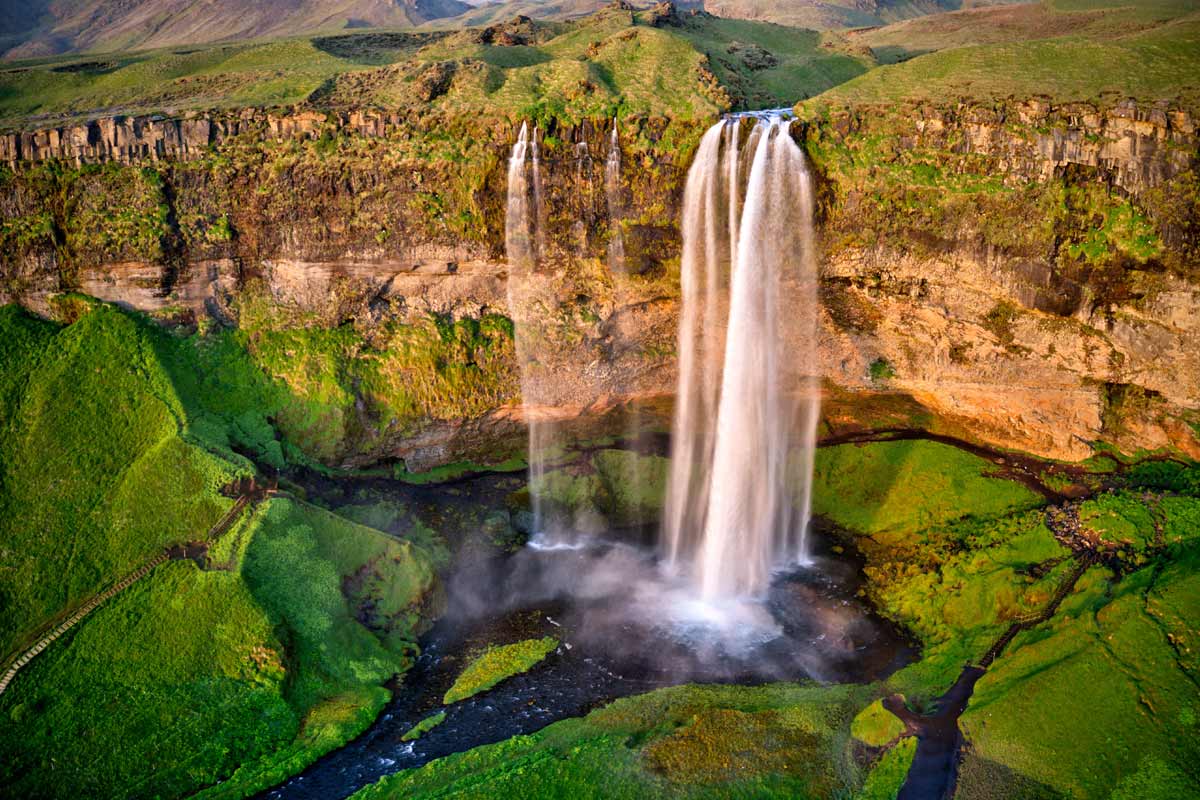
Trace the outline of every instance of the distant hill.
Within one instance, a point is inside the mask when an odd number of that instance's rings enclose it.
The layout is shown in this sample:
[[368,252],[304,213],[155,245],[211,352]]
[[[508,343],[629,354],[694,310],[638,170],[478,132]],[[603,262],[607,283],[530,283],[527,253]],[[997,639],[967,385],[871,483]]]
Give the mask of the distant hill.
[[[1026,2],[1031,0],[676,0],[674,4],[680,9],[701,10],[720,17],[750,20],[817,29],[833,29],[876,26],[932,14],[993,5]],[[612,0],[504,0],[500,2],[471,3],[477,7],[454,22],[462,24],[484,24],[506,19],[518,14],[545,19],[568,19],[591,14]],[[654,5],[654,0],[635,0],[632,5],[640,7]]]
[[[503,0],[499,2],[464,2],[460,0],[207,0],[0,0],[0,53],[7,59],[37,58],[76,52],[116,52],[374,27],[401,28],[425,27],[454,28],[492,24],[522,15],[536,19],[569,20],[587,16],[611,4],[613,0]],[[1006,0],[677,0],[675,5],[682,10],[704,10],[717,16],[820,29],[872,26],[934,13],[1002,2]],[[630,4],[638,9],[653,6],[657,0],[635,0]]]
[[313,109],[404,108],[455,114],[573,119],[609,117],[634,113],[705,119],[732,108],[779,107],[822,92],[876,66],[867,49],[847,46],[844,36],[743,20],[610,8],[577,21],[514,19],[482,28],[453,31],[351,31],[265,41],[212,44],[108,55],[68,55],[0,67],[0,129],[39,126],[115,114],[179,113],[191,110],[303,105]]
[[111,52],[264,37],[283,36],[322,30],[373,27],[413,27],[437,19],[458,16],[474,10],[461,0],[220,0],[0,0],[0,48],[8,59],[47,56],[78,51]]

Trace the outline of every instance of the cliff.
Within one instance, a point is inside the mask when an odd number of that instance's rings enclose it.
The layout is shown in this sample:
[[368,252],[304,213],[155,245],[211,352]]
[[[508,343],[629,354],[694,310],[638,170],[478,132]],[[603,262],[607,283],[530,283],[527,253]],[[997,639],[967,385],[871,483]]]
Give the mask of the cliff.
[[[464,458],[494,458],[519,446],[521,425],[513,344],[467,344],[414,361],[411,331],[507,314],[506,267],[503,261],[505,170],[516,127],[511,119],[368,111],[320,113],[301,110],[198,115],[186,119],[117,118],[61,129],[9,135],[0,141],[0,156],[11,163],[0,205],[0,302],[16,300],[44,314],[58,313],[53,298],[72,288],[153,313],[171,324],[236,330],[258,367],[312,409],[330,412],[332,432],[313,439],[306,415],[281,415],[277,425],[313,455],[331,463],[360,464],[399,458],[415,469]],[[1051,105],[1034,102],[983,107],[802,108],[792,133],[803,142],[819,175],[823,324],[820,344],[830,387],[917,400],[943,423],[990,441],[1062,458],[1082,458],[1102,439],[1127,449],[1168,446],[1198,454],[1196,409],[1200,404],[1200,278],[1195,126],[1187,114],[1166,107]],[[622,168],[616,225],[610,221],[604,171],[610,121],[541,125],[546,290],[536,397],[556,414],[590,419],[629,396],[658,397],[671,393],[678,288],[679,206],[686,170],[704,125],[642,116],[620,121]],[[618,231],[624,243],[626,271],[610,270],[607,247]],[[416,390],[431,380],[442,381],[439,392]],[[852,409],[859,425],[877,421]]]

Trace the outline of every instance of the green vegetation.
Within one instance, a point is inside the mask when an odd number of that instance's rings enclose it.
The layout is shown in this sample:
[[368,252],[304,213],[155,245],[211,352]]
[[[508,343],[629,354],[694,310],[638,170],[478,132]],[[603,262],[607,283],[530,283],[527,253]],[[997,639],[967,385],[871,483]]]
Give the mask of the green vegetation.
[[489,647],[466,666],[444,696],[443,701],[447,705],[469,697],[493,687],[505,679],[527,671],[541,661],[558,647],[559,641],[551,636],[504,645]]
[[[419,422],[477,416],[509,399],[514,392],[512,323],[499,315],[448,322],[428,317],[408,323],[392,321],[370,329],[353,322],[334,327],[324,326],[316,315],[288,311],[268,300],[265,293],[249,290],[239,300],[239,329],[230,335],[258,369],[271,379],[271,394],[260,408],[275,419],[280,431],[311,458],[330,461],[344,448],[375,438],[376,433],[411,433]],[[377,429],[364,431],[358,404],[365,404]]]
[[356,800],[388,798],[521,796],[527,798],[757,797],[826,798],[857,789],[863,780],[847,746],[849,718],[867,701],[870,689],[854,686],[823,687],[779,684],[761,687],[679,686],[617,701],[584,717],[562,721],[535,733],[440,759],[418,769],[397,773],[355,795]]
[[873,60],[849,49],[838,37],[809,30],[804,30],[743,20],[715,18],[688,22],[681,30],[683,36],[706,55],[720,82],[734,93],[740,108],[767,108],[790,104],[819,93],[862,74],[875,65]]
[[1193,3],[1183,0],[1133,4],[1101,1],[1085,4],[1049,2],[1041,7],[1014,12],[1003,9],[981,9],[964,14],[915,20],[868,33],[863,39],[883,61],[915,56],[900,63],[882,66],[822,94],[822,103],[875,103],[967,97],[976,100],[1048,96],[1059,102],[1109,100],[1129,96],[1142,100],[1179,99],[1193,106],[1200,100],[1200,87],[1195,78],[1200,56],[1200,22]]
[[[184,795],[223,780],[208,795],[236,798],[276,782],[365,728],[389,696],[381,683],[409,666],[416,636],[436,603],[434,565],[441,556],[306,505],[276,498],[212,546],[206,571],[189,562],[167,563],[95,611],[85,622],[28,665],[0,700],[0,781],[22,795],[125,796]],[[13,652],[51,622],[170,545],[202,538],[233,502],[217,493],[231,479],[251,473],[251,464],[230,449],[236,442],[269,457],[275,435],[258,405],[270,386],[226,336],[179,338],[135,315],[79,298],[67,298],[72,324],[63,326],[36,320],[15,307],[0,308],[0,431],[0,563],[10,576],[0,591],[3,648]]]
[[393,477],[403,482],[418,485],[435,484],[478,473],[491,472],[518,472],[527,468],[527,464],[524,459],[512,458],[496,464],[487,465],[466,461],[454,462],[422,472],[410,472],[402,465],[398,465],[392,470]]
[[586,463],[569,465],[547,472],[540,480],[530,485],[529,491],[540,495],[547,513],[561,518],[578,527],[608,523],[619,526],[639,524],[657,518],[664,501],[669,460],[663,457],[639,454],[632,451],[606,448],[596,451]]
[[365,728],[389,696],[380,684],[409,665],[420,620],[417,611],[431,591],[433,576],[427,559],[419,549],[309,506],[274,498],[223,540],[212,556],[226,568],[203,571],[190,562],[166,564],[96,611],[78,630],[30,663],[0,700],[1,778],[17,792],[33,796],[48,792],[113,797],[186,794],[224,779],[205,796],[238,797],[269,785]]
[[1043,502],[1039,496],[1014,481],[988,476],[989,462],[963,451],[940,443],[917,440],[830,447],[818,450],[813,497],[814,510],[853,532],[856,545],[866,557],[867,593],[881,611],[913,632],[923,644],[923,659],[893,676],[889,683],[918,706],[946,690],[965,661],[978,658],[1012,620],[1038,609],[1050,596],[1069,566],[1066,550],[1053,538],[1036,509]]
[[[797,106],[798,113],[813,122],[806,129],[805,148],[822,173],[829,178],[827,205],[831,212],[823,232],[824,245],[833,252],[885,246],[920,257],[937,258],[951,247],[984,243],[1010,255],[1050,260],[1058,273],[1083,275],[1105,296],[1122,301],[1164,265],[1177,274],[1189,277],[1195,268],[1185,243],[1168,244],[1180,217],[1190,213],[1198,194],[1189,176],[1161,184],[1145,196],[1132,196],[1068,171],[1037,181],[1015,180],[1012,171],[1021,169],[1021,159],[1004,163],[998,155],[963,145],[965,132],[973,122],[996,129],[1029,154],[1026,169],[1036,164],[1036,152],[1070,121],[1058,111],[1028,122],[1014,123],[1024,112],[1016,100],[977,105],[952,111],[945,103],[898,103],[882,105],[839,105],[821,100]],[[1031,281],[1027,288],[1070,311],[1070,295],[1056,296],[1064,284],[1056,274],[1048,286]],[[842,314],[851,326],[864,324],[844,300]],[[1004,319],[980,321],[988,330],[1003,327]],[[1029,222],[1018,227],[1007,223],[1016,217]]]
[[446,714],[444,711],[440,711],[422,720],[401,736],[401,741],[407,742],[415,740],[444,721]]
[[[1194,765],[1198,754],[1196,728],[1200,710],[1196,689],[1196,660],[1179,658],[1180,644],[1192,638],[1184,616],[1200,612],[1200,568],[1193,548],[1158,574],[1148,567],[1115,583],[1107,572],[1097,569],[1052,623],[1018,637],[1010,653],[982,678],[962,723],[976,756],[995,767],[975,773],[982,790],[998,771],[1024,776],[1067,796],[1182,797],[1200,792]],[[967,771],[964,781],[976,776]]]
[[872,380],[878,383],[885,382],[894,378],[896,374],[894,368],[888,360],[884,358],[877,358],[870,363],[868,372]]
[[[1193,465],[1155,460],[1128,471],[1129,488],[1086,500],[1080,512],[1083,527],[1134,571],[1122,577],[1101,566],[1086,573],[1052,620],[1019,634],[982,678],[961,724],[971,745],[960,776],[959,792],[965,797],[1058,796],[1191,796],[1200,786],[1193,768],[1200,704],[1195,687],[1200,668],[1190,619],[1200,612],[1200,573],[1196,548],[1200,499],[1170,491],[1192,488]],[[955,680],[964,663],[977,660],[1010,624],[1044,607],[1075,562],[1034,511],[1024,511],[1009,490],[986,486],[1002,482],[979,475],[987,463],[976,460],[972,478],[966,461],[918,458],[895,479],[877,475],[878,465],[897,462],[896,442],[820,454],[837,469],[818,462],[818,479],[829,485],[829,475],[855,475],[865,486],[894,486],[912,507],[889,507],[889,492],[843,494],[868,510],[847,514],[832,503],[825,512],[851,529],[866,559],[867,592],[885,614],[906,626],[922,643],[922,658],[886,680],[886,690],[904,692],[910,706],[922,711]],[[909,739],[880,758],[861,795],[893,797],[911,757]],[[851,734],[866,744],[883,744],[900,732],[900,724],[876,703],[861,710],[850,724]],[[961,495],[954,514],[939,513],[947,489],[927,476],[963,475],[952,484]],[[847,476],[836,484],[847,493],[855,486]]]
[[852,721],[850,731],[853,738],[871,747],[882,747],[892,742],[906,730],[899,718],[883,707],[882,700],[876,700],[857,715]]
[[0,308],[0,341],[5,341],[0,420],[0,565],[7,576],[0,586],[0,653],[13,652],[46,623],[61,616],[158,553],[168,544],[200,539],[233,502],[219,494],[220,487],[249,471],[248,463],[229,452],[214,454],[189,438],[183,404],[169,374],[155,356],[154,330],[111,307],[97,306],[68,328],[34,320],[15,307]]
[[989,464],[985,460],[952,446],[923,440],[870,443],[869,445],[849,444],[819,449],[816,456],[813,495],[813,510],[852,530],[876,536],[892,533],[902,537],[961,517],[995,517],[1041,504],[1041,498],[1021,485],[1002,478],[989,477]]
[[734,104],[753,107],[786,104],[824,90],[866,70],[872,60],[832,49],[817,34],[763,23],[702,17],[679,19],[677,24],[655,25],[649,15],[610,8],[574,23],[504,23],[506,45],[486,41],[477,29],[436,36],[366,33],[199,46],[185,51],[169,49],[112,56],[97,70],[95,57],[63,57],[27,62],[0,70],[0,124],[15,125],[33,117],[75,119],[97,112],[148,113],[163,110],[289,106],[307,100],[319,108],[424,106],[436,111],[575,120],[626,114],[665,113],[684,118],[705,118]]
[[861,791],[855,796],[855,800],[895,800],[906,779],[916,751],[917,741],[915,737],[910,737],[901,741],[882,756],[872,769]]

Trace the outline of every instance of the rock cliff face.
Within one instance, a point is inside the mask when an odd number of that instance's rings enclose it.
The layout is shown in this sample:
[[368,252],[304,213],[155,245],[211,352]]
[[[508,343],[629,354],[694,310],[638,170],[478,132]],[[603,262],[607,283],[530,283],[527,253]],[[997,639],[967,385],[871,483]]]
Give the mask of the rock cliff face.
[[[829,381],[846,389],[913,397],[942,420],[989,441],[1061,458],[1084,458],[1101,439],[1126,448],[1172,446],[1200,456],[1200,247],[1196,130],[1190,116],[1168,108],[1051,106],[1033,101],[1004,107],[852,109],[802,108],[793,132],[805,144],[820,179],[823,326],[820,345]],[[290,330],[351,331],[362,343],[349,358],[377,362],[389,324],[479,318],[508,311],[503,253],[505,166],[516,128],[511,120],[450,119],[377,111],[321,114],[300,110],[207,115],[186,119],[115,119],[0,138],[0,157],[11,164],[0,203],[0,302],[16,300],[49,315],[56,294],[76,289],[184,324],[242,326],[252,352],[258,336]],[[542,269],[549,288],[539,394],[562,415],[593,418],[630,397],[663,397],[673,390],[678,290],[679,206],[686,170],[704,124],[630,118],[621,122],[623,214],[610,221],[604,174],[609,121],[567,128],[548,122],[541,130],[546,241]],[[412,469],[464,458],[485,458],[520,445],[519,387],[510,357],[487,382],[495,407],[484,413],[470,403],[412,410],[413,419],[396,420],[386,390],[345,368],[340,415],[356,421],[322,459],[352,465],[402,457]],[[317,393],[302,374],[263,357],[261,368],[301,397]],[[628,273],[614,274],[605,256],[619,227]],[[266,334],[246,314],[264,302],[274,308]],[[418,380],[407,366],[399,381]]]

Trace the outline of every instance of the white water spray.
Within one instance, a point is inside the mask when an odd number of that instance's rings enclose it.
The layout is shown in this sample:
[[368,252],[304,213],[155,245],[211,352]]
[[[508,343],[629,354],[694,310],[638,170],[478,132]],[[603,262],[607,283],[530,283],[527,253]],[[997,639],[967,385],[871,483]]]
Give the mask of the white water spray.
[[806,537],[810,514],[812,464],[819,407],[819,379],[816,359],[817,281],[811,177],[804,156],[790,135],[790,123],[777,113],[759,117],[742,145],[743,120],[735,117],[715,125],[703,137],[685,187],[681,276],[683,300],[679,337],[679,379],[672,442],[672,460],[664,524],[664,547],[668,565],[688,572],[706,599],[760,593],[767,588],[773,568],[807,560]]

